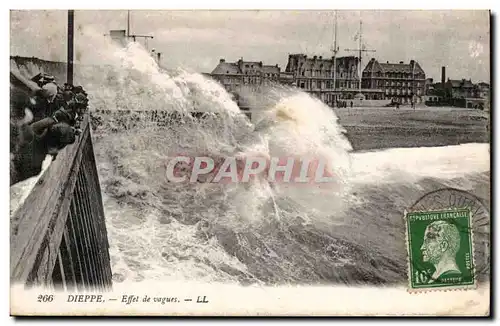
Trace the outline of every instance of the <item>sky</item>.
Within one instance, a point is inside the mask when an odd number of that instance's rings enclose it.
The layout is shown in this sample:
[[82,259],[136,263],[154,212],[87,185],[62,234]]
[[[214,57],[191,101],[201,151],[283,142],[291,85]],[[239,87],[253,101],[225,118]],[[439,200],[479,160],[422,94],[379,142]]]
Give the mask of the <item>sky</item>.
[[[222,58],[231,63],[241,58],[250,61],[261,61],[265,64],[279,64],[284,71],[289,54],[296,53],[332,57],[335,11],[257,11],[215,11],[148,11],[132,10],[131,15],[131,34],[153,35],[154,39],[148,41],[148,47],[162,53],[162,64],[169,68],[180,67],[201,72],[211,72]],[[359,48],[355,37],[359,30],[360,17],[363,23],[363,42],[367,49],[376,50],[363,55],[363,68],[372,57],[382,62],[409,62],[412,58],[419,63],[429,77],[439,82],[441,78],[441,66],[446,66],[446,77],[454,79],[470,78],[473,82],[490,81],[490,39],[489,12],[484,10],[478,11],[455,10],[441,11],[413,10],[354,11],[338,10],[337,15],[337,43],[340,49],[338,56],[358,54],[345,50]],[[66,49],[67,11],[10,11],[10,55],[33,56],[50,60],[66,60]],[[113,29],[127,29],[127,10],[108,10],[104,11],[75,11],[75,42],[80,47],[87,47],[89,51],[95,51],[85,38],[78,35],[89,30],[101,36]]]

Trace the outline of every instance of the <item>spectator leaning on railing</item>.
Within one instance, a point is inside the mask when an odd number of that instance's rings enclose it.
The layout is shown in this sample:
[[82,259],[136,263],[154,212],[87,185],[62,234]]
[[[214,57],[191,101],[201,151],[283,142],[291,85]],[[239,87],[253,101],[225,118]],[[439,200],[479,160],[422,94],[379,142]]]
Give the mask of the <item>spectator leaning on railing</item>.
[[47,154],[51,155],[54,161],[59,151],[66,146],[75,142],[76,136],[80,133],[79,124],[88,106],[88,100],[85,92],[81,86],[74,87],[65,83],[64,87],[59,87],[52,76],[40,73],[29,80],[17,72],[11,72],[11,119],[10,123],[11,137],[10,145],[11,157],[11,185],[36,175],[40,173],[43,162]]

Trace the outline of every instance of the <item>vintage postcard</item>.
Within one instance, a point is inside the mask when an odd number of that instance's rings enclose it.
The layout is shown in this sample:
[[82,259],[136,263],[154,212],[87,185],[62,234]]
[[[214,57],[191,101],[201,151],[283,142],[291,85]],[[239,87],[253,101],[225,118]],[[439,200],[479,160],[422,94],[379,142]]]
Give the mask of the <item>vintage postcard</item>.
[[10,313],[14,316],[407,316],[490,316],[490,144],[491,130],[490,11],[484,10],[329,10],[10,10]]

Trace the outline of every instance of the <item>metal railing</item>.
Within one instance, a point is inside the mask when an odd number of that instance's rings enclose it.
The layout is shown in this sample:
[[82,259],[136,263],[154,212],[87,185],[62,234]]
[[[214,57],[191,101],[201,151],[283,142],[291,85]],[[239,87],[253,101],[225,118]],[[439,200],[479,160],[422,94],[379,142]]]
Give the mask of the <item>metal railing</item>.
[[11,283],[24,284],[29,287],[39,285],[60,289],[97,290],[110,290],[112,285],[112,276],[110,264],[109,247],[102,200],[91,136],[89,118],[87,115],[81,125],[83,131],[75,143],[66,147],[51,164],[45,172],[40,175],[36,184],[25,200],[11,216]]

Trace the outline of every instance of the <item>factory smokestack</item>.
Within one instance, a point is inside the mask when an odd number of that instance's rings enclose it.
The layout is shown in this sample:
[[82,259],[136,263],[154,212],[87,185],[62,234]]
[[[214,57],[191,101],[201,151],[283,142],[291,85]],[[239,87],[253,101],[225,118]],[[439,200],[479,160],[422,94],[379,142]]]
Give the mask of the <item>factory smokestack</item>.
[[445,68],[443,65],[442,67],[441,80],[442,86],[444,89],[444,85],[446,80],[446,75]]

